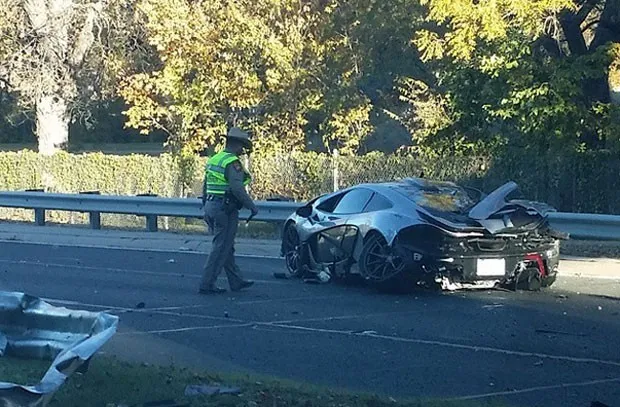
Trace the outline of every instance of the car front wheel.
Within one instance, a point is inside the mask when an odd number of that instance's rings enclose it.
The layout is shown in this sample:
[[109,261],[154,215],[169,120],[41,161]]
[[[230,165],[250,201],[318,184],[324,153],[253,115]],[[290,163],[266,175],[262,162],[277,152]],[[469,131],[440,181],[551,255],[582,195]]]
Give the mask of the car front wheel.
[[394,254],[384,237],[377,233],[373,233],[366,238],[360,257],[359,266],[362,277],[370,284],[382,291],[397,292],[401,293],[412,291],[415,287],[415,283],[413,277],[407,274],[404,261],[399,257]]
[[295,228],[295,224],[291,223],[286,226],[283,235],[283,250],[286,264],[289,274],[295,277],[299,277],[301,273],[301,269],[299,250],[300,241],[299,236]]

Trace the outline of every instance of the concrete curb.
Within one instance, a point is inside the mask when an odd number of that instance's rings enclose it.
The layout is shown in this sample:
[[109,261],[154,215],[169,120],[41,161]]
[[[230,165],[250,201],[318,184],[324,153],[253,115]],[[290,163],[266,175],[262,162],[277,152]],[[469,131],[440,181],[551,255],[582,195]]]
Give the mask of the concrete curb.
[[[122,250],[127,250],[205,255],[209,253],[211,246],[211,236],[204,234],[185,234],[170,232],[159,232],[155,233],[140,231],[110,230],[94,230],[80,227],[50,226],[41,227],[37,226],[5,223],[0,225],[0,242],[11,243],[19,242],[40,245],[49,245],[61,247],[100,248]],[[560,276],[606,280],[620,280],[620,260],[603,258],[583,258],[571,256],[562,256],[560,264]],[[280,240],[275,240],[239,238],[236,245],[236,254],[241,257],[276,259],[280,259]]]

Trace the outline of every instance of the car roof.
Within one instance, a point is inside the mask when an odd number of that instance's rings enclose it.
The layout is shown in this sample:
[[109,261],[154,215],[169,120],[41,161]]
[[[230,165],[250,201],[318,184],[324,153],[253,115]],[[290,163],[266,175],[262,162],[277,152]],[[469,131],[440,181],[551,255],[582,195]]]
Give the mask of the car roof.
[[425,190],[435,190],[438,188],[452,188],[459,189],[462,187],[452,182],[412,177],[399,180],[387,182],[369,183],[360,184],[353,186],[347,189],[366,188],[379,192],[389,196],[395,192],[399,192],[399,195],[403,194],[407,195],[416,190],[424,191]]

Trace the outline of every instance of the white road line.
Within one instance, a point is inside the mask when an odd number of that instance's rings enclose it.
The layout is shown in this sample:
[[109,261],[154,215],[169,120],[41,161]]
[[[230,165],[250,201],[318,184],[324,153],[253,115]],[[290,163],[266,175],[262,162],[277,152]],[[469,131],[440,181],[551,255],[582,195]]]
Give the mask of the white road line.
[[[137,248],[118,246],[99,245],[77,244],[56,243],[46,242],[32,242],[24,240],[6,239],[0,239],[0,243],[24,244],[38,246],[43,246],[66,247],[84,249],[92,249],[115,250],[134,252],[146,252],[178,254],[205,255],[209,252],[204,251],[192,250],[159,249],[153,248]],[[282,260],[284,257],[278,256],[235,253],[235,257],[274,260]],[[135,238],[120,238],[118,239],[135,240]]]
[[75,301],[56,299],[45,298],[44,301],[65,305],[83,306],[97,308],[104,310],[112,310],[110,312],[114,311],[118,312],[145,313],[149,313],[172,316],[198,318],[219,321],[227,321],[245,323],[246,321],[233,318],[220,317],[198,314],[184,314],[164,311],[156,310],[155,308],[151,309],[145,308],[140,309],[97,304],[79,302]]
[[391,311],[374,313],[345,315],[301,319],[297,319],[274,321],[266,322],[262,324],[272,325],[287,324],[301,323],[310,322],[325,322],[342,320],[347,319],[365,318],[372,317],[376,317],[394,315],[402,315],[413,314],[417,313],[424,312],[424,310],[417,310],[413,311]]
[[43,300],[51,303],[98,308],[105,310],[110,310],[118,312],[145,313],[149,313],[172,316],[207,319],[213,320],[268,325],[313,322],[326,322],[338,320],[362,318],[393,315],[405,315],[420,312],[419,310],[413,311],[392,311],[362,314],[352,314],[336,316],[282,320],[269,321],[265,322],[261,321],[250,321],[226,317],[218,317],[200,314],[168,312],[169,310],[191,308],[207,307],[209,304],[199,305],[193,305],[173,307],[149,308],[143,308],[139,309],[99,304],[86,303],[77,301],[47,298],[42,298]]
[[450,401],[461,401],[479,399],[501,396],[506,396],[515,395],[546,390],[550,390],[563,388],[582,387],[616,382],[620,382],[620,377],[616,377],[616,378],[593,380],[571,383],[560,384],[554,385],[540,386],[509,391],[496,392],[465,396],[448,399]]
[[204,326],[199,326],[179,328],[169,329],[156,330],[144,331],[122,332],[117,333],[117,335],[135,335],[154,334],[173,333],[186,332],[200,330],[210,330],[217,329],[232,328],[249,327],[255,325],[252,323],[246,323],[244,324],[232,324],[226,325]]
[[616,276],[603,275],[573,274],[562,274],[561,272],[558,274],[558,278],[570,278],[583,280],[584,279],[603,280],[620,281],[620,275]]
[[483,346],[468,345],[450,342],[392,336],[373,333],[358,333],[347,331],[332,329],[314,328],[295,325],[274,323],[270,326],[277,326],[286,329],[302,330],[308,332],[337,334],[349,336],[359,336],[392,341],[396,342],[411,343],[467,350],[469,351],[495,353],[512,356],[531,357],[577,363],[588,363],[618,367],[620,367],[620,362],[591,358],[586,358],[547,354],[534,352],[516,351],[506,349]]
[[[47,267],[64,268],[83,270],[100,271],[120,273],[126,273],[140,275],[149,275],[167,277],[174,277],[187,278],[200,279],[201,275],[193,274],[171,273],[154,272],[142,270],[137,270],[117,268],[74,265],[57,263],[48,263],[28,261],[0,260],[0,264],[29,265],[43,266]],[[254,280],[256,283],[280,285],[286,284],[285,282],[266,280],[262,280]]]
[[346,297],[345,295],[341,295],[321,296],[316,295],[314,296],[307,296],[287,298],[278,298],[259,300],[241,301],[235,302],[235,304],[244,305],[248,305],[268,303],[277,302],[300,301],[311,300],[328,300],[342,298]]
[[[587,358],[531,352],[519,351],[493,347],[468,345],[452,342],[393,336],[377,334],[371,331],[357,332],[334,329],[316,328],[291,324],[309,322],[325,322],[333,320],[351,319],[376,316],[383,316],[393,314],[402,314],[413,313],[417,311],[405,312],[388,312],[369,314],[358,314],[328,317],[266,322],[254,321],[246,321],[238,319],[194,314],[180,314],[161,311],[152,311],[148,309],[142,309],[136,310],[128,308],[103,305],[82,303],[75,301],[56,299],[45,299],[45,301],[119,310],[130,310],[136,312],[149,312],[158,314],[201,318],[220,321],[228,321],[238,323],[222,325],[222,327],[239,327],[260,326],[273,327],[317,333],[327,333],[348,336],[366,337],[397,342],[418,344],[481,352],[495,353],[504,355],[556,360],[575,363],[587,363],[620,367],[620,362],[591,358]],[[181,332],[185,330],[216,329],[220,326],[203,326],[172,329],[157,331],[161,333],[174,332]]]

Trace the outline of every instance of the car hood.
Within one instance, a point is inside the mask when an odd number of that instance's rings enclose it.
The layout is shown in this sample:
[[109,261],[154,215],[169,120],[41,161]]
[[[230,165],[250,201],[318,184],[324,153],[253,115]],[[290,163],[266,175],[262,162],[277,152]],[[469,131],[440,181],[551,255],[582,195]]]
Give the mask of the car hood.
[[517,184],[511,181],[499,187],[480,201],[465,214],[461,215],[460,221],[455,221],[454,215],[422,210],[418,210],[426,220],[444,227],[452,231],[470,232],[487,232],[493,234],[523,232],[535,229],[543,222],[548,212],[554,212],[555,209],[543,203],[524,200],[515,200],[507,201],[506,197],[518,188]]
[[469,213],[469,217],[475,220],[483,220],[487,219],[505,206],[507,196],[518,188],[517,184],[511,181],[496,189],[470,209]]

